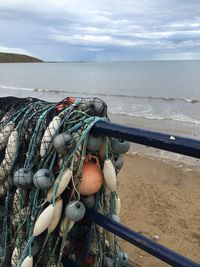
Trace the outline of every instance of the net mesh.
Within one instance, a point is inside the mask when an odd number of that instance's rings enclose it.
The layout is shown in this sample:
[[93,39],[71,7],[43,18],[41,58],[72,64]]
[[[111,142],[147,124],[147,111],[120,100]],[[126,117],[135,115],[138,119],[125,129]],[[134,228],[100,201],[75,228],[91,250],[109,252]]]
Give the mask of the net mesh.
[[[99,98],[83,99],[69,97],[57,103],[52,103],[32,98],[5,97],[0,99],[0,266],[20,266],[28,260],[33,261],[34,266],[62,266],[63,259],[67,257],[81,266],[110,266],[108,262],[112,262],[112,266],[121,266],[119,254],[122,250],[116,237],[83,218],[85,206],[91,207],[107,216],[119,215],[119,209],[117,205],[119,198],[116,191],[116,186],[112,187],[107,176],[111,175],[110,179],[116,179],[115,175],[119,171],[114,165],[116,156],[112,150],[110,138],[101,137],[102,142],[99,146],[98,136],[90,138],[91,134],[90,130],[95,123],[101,120],[108,120],[106,104]],[[111,173],[107,175],[104,169],[106,160],[111,166]],[[100,185],[94,190],[94,186],[96,178],[100,179]],[[83,182],[88,179],[87,188],[83,190]],[[88,151],[88,142],[90,142],[90,148]],[[87,189],[90,193],[83,193]],[[115,180],[111,182],[116,184]]]

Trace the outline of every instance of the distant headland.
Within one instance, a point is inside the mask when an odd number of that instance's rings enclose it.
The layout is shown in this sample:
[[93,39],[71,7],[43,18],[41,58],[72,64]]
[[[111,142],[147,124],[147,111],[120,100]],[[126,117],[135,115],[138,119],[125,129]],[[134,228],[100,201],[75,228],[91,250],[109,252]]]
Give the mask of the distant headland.
[[38,62],[43,62],[43,61],[37,58],[21,54],[9,53],[0,52],[0,63],[21,63]]

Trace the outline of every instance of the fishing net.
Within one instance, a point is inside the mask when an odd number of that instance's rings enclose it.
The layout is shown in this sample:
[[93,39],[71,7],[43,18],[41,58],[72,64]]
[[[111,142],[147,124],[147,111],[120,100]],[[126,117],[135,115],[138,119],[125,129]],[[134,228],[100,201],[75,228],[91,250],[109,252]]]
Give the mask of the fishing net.
[[90,99],[67,98],[58,103],[51,103],[32,98],[21,99],[13,97],[0,98],[0,266],[63,266],[63,259],[68,258],[80,266],[122,266],[126,265],[128,258],[121,248],[116,236],[84,218],[86,208],[91,208],[119,222],[120,200],[116,190],[116,176],[123,164],[123,159],[120,154],[126,153],[129,147],[128,142],[92,134],[91,129],[97,121],[108,120],[106,104],[98,98]]

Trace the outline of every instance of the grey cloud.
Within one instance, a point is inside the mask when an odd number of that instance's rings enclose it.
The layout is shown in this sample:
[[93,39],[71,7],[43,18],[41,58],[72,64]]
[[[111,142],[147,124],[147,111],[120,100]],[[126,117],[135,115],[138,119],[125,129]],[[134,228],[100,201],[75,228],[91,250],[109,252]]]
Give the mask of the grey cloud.
[[159,54],[163,60],[164,54],[169,59],[169,51],[178,56],[191,55],[191,58],[199,57],[200,27],[200,2],[195,0],[185,1],[187,0],[143,0],[137,1],[129,0],[103,1],[87,0],[83,1],[79,0],[70,1],[60,0],[44,0],[39,2],[31,0],[1,0],[0,5],[0,47],[11,49],[22,49],[29,53],[47,60],[103,60],[107,59],[114,60],[149,59],[159,59]]

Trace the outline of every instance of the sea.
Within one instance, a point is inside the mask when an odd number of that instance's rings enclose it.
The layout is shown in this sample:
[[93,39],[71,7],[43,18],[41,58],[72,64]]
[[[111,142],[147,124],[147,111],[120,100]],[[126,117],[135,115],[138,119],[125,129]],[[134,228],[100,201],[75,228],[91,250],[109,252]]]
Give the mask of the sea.
[[105,101],[108,106],[108,112],[111,121],[117,123],[134,127],[141,128],[199,139],[200,139],[200,61],[136,61],[132,62],[80,62],[58,63],[0,63],[0,97],[8,96],[27,97],[34,97],[54,102],[62,100],[68,96],[83,97],[98,97]]

